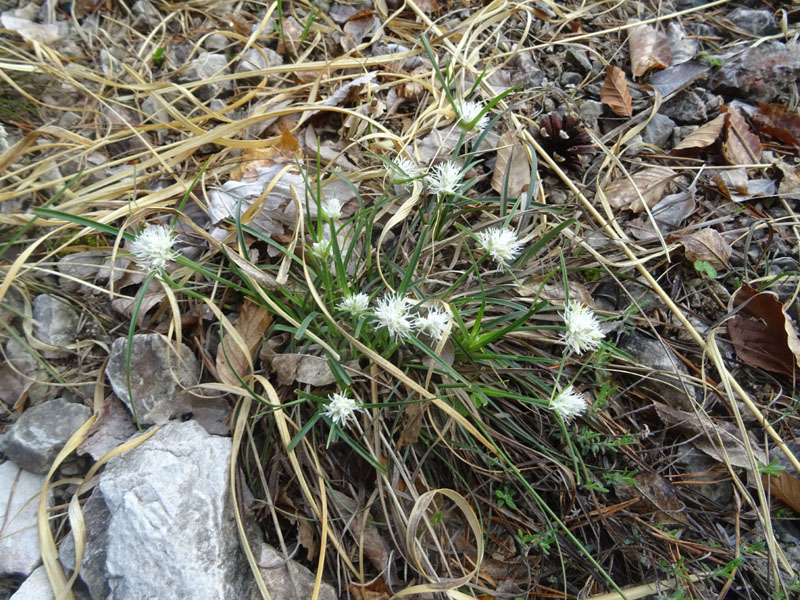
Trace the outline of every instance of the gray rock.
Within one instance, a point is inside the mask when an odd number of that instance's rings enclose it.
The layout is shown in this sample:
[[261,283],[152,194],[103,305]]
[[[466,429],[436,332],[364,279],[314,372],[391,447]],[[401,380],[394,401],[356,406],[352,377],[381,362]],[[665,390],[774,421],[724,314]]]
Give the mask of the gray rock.
[[203,43],[203,47],[210,52],[218,52],[224,50],[231,43],[226,36],[220,33],[215,33],[208,36]]
[[34,337],[40,341],[56,348],[52,350],[42,350],[42,355],[48,358],[63,358],[71,353],[63,347],[75,343],[77,335],[78,315],[67,303],[53,296],[46,294],[41,294],[33,299]]
[[[638,365],[646,367],[648,371],[644,373],[637,385],[639,389],[645,390],[657,397],[661,397],[665,403],[676,408],[688,407],[689,403],[687,393],[692,393],[693,389],[689,380],[687,368],[677,356],[660,341],[647,337],[637,332],[633,332],[621,337],[619,344],[620,348],[632,355]],[[684,382],[686,387],[684,391]]]
[[244,53],[240,58],[235,69],[235,73],[254,73],[258,76],[258,72],[270,66],[283,65],[283,57],[273,50],[266,48],[258,49],[252,48]]
[[51,386],[37,382],[48,380],[45,372],[33,358],[31,351],[14,338],[10,338],[5,347],[5,361],[0,361],[0,400],[10,407],[15,405],[26,392],[30,404],[37,404],[51,397],[53,393]]
[[675,123],[672,119],[665,115],[657,113],[653,117],[644,130],[642,138],[644,142],[651,144],[659,148],[665,149],[672,135]]
[[4,454],[19,466],[31,472],[43,475],[47,473],[53,461],[71,435],[91,417],[92,411],[84,405],[71,403],[59,398],[30,408],[23,413],[4,437]]
[[[180,75],[179,80],[185,83],[202,81],[229,74],[228,60],[225,55],[218,53],[210,53],[204,52],[189,63]],[[233,88],[231,80],[210,82],[197,88],[195,92],[200,99],[206,101],[224,92],[230,92]]]
[[[258,564],[262,566],[274,566],[278,568],[261,568],[260,572],[271,597],[278,598],[282,600],[305,600],[312,597],[315,583],[315,574],[307,568],[294,561],[290,561],[284,566],[279,566],[285,562],[285,558],[275,549],[267,544],[261,544],[260,552],[255,552]],[[334,588],[330,584],[322,583],[318,597],[321,600],[336,600],[338,596]]]
[[575,48],[568,48],[565,59],[582,74],[585,75],[592,71],[592,64],[588,58],[586,51]]
[[10,600],[55,600],[55,598],[44,566],[42,565],[35,569],[11,597]]
[[[196,422],[169,423],[140,445],[110,460],[84,510],[87,538],[86,553],[81,565],[80,576],[94,600],[188,599],[201,598],[254,599],[254,581],[240,547],[231,502],[228,474],[231,439],[209,435]],[[66,569],[74,567],[74,543],[64,543],[59,556]]]
[[591,127],[596,128],[597,123],[597,119],[601,117],[604,113],[604,106],[601,102],[593,100],[585,100],[579,106],[578,111],[583,120]]
[[[22,469],[9,460],[0,466],[0,576],[29,576],[40,562],[40,553],[36,523],[36,513],[38,505],[38,497],[44,484],[45,478]],[[51,499],[48,492],[48,507]]]
[[[182,344],[180,358],[167,344],[163,337],[157,334],[140,334],[133,336],[130,357],[130,387],[133,397],[133,407],[131,411],[138,419],[140,424],[164,424],[171,418],[188,411],[188,402],[180,396],[182,389],[197,383],[199,375],[199,363],[186,344]],[[106,373],[116,395],[131,408],[131,400],[128,390],[126,371],[126,358],[127,338],[118,338],[113,343]]]
[[711,79],[709,85],[711,90],[734,94],[752,101],[771,102],[790,91],[791,86],[800,79],[800,50],[796,44],[785,44],[775,41],[754,47],[731,59],[725,60],[722,66]]
[[760,37],[777,33],[778,30],[775,24],[772,12],[767,10],[758,10],[742,7],[738,7],[727,14],[727,19],[731,21],[735,26],[741,30]]
[[576,86],[580,84],[583,80],[583,76],[579,73],[568,71],[566,71],[561,75],[560,80],[561,84],[565,86]]
[[96,276],[107,257],[105,253],[90,251],[86,251],[67,255],[60,259],[56,268],[65,276],[59,278],[59,284],[64,292],[74,292],[79,290],[84,286],[78,281],[92,281]]
[[683,91],[664,103],[660,109],[659,112],[677,122],[682,123],[704,123],[707,119],[707,113],[705,104],[698,94],[692,91]]

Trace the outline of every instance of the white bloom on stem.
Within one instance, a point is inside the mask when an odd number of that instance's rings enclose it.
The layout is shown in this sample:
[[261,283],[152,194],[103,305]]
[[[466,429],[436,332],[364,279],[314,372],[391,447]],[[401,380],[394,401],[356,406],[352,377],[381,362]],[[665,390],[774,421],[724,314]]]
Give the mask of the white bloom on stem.
[[573,418],[582,414],[587,410],[587,403],[584,397],[570,386],[561,391],[556,397],[551,400],[549,408],[560,415],[567,422]]
[[324,199],[321,203],[321,210],[324,216],[330,220],[337,221],[341,218],[343,203],[335,197],[330,197],[332,198]]
[[565,322],[566,328],[562,335],[562,339],[566,345],[579,355],[587,351],[595,350],[599,347],[604,336],[596,316],[592,310],[577,301],[571,301],[562,315]]
[[139,263],[146,267],[148,271],[160,272],[168,262],[176,259],[178,255],[172,248],[175,240],[171,229],[162,225],[154,225],[148,227],[139,233],[131,244],[131,251]]
[[404,156],[398,155],[395,159],[391,169],[390,180],[394,183],[402,183],[419,176],[423,170],[412,160]]
[[330,247],[330,240],[321,240],[320,241],[314,242],[311,247],[313,255],[322,260],[326,259],[329,253]]
[[475,129],[482,131],[489,125],[489,118],[487,114],[482,115],[475,124],[470,124],[475,121],[484,109],[484,105],[478,101],[466,101],[462,100],[456,102],[457,110],[459,118],[459,125],[464,129],[468,131]]
[[415,326],[415,322],[413,321],[409,312],[409,306],[410,302],[407,298],[395,293],[393,294],[388,294],[379,299],[373,313],[375,320],[379,327],[385,327],[393,337],[398,338],[404,337],[412,332]]
[[426,334],[434,340],[438,341],[442,338],[449,322],[450,318],[447,312],[437,306],[436,308],[428,308],[427,313],[423,316],[418,316],[415,321],[415,325],[418,330]]
[[461,169],[458,164],[453,161],[447,161],[437,165],[427,174],[427,182],[431,190],[437,193],[446,194],[453,194],[457,192],[462,180],[462,174]]
[[514,260],[520,253],[524,245],[518,238],[516,232],[507,228],[494,227],[481,231],[476,234],[479,243],[484,249],[498,264],[503,265]]
[[341,310],[349,312],[355,315],[362,313],[368,310],[369,302],[369,296],[364,293],[358,293],[358,294],[346,296],[341,300],[337,307]]
[[324,414],[340,427],[345,425],[350,421],[355,419],[355,412],[362,409],[355,401],[344,394],[345,393],[338,392],[328,396],[329,402],[326,406]]

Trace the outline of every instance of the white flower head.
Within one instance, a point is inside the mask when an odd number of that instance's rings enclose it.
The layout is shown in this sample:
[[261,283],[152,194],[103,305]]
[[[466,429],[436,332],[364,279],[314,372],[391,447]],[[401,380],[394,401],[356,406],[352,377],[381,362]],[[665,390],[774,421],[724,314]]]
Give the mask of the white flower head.
[[369,301],[369,296],[364,293],[357,293],[359,294],[345,296],[337,306],[341,310],[349,312],[355,315],[368,311]]
[[475,129],[482,131],[489,125],[489,118],[487,114],[481,116],[476,123],[472,124],[484,109],[484,105],[479,101],[467,101],[461,100],[456,102],[457,110],[459,118],[459,125],[464,129],[468,131]]
[[562,339],[566,345],[579,355],[587,351],[595,350],[599,347],[604,336],[596,316],[593,311],[579,302],[571,301],[562,315],[565,322],[566,328],[562,335]]
[[437,193],[446,194],[453,194],[457,192],[462,180],[462,176],[461,167],[453,161],[448,161],[438,164],[429,171],[427,175],[427,182],[431,190]]
[[444,334],[450,319],[448,313],[439,307],[434,308],[428,308],[427,313],[423,316],[418,316],[415,321],[415,325],[418,330],[426,334],[434,340],[439,341]]
[[565,421],[569,421],[573,418],[582,414],[587,410],[587,403],[584,397],[570,386],[561,391],[556,397],[551,400],[549,408],[560,415]]
[[503,265],[514,260],[520,253],[524,245],[512,229],[495,227],[481,231],[476,234],[478,241],[483,248],[498,264]]
[[330,240],[321,240],[320,241],[314,242],[311,247],[313,255],[322,260],[326,259],[329,253],[330,247]]
[[330,220],[337,221],[341,218],[343,203],[335,197],[324,199],[321,203],[321,210],[324,216]]
[[412,160],[399,154],[394,160],[394,164],[391,168],[390,177],[391,182],[396,184],[405,182],[411,179],[418,177],[421,173],[421,168]]
[[355,412],[362,409],[355,401],[343,393],[338,392],[328,396],[329,402],[325,407],[324,414],[340,427],[345,425],[350,421],[355,419]]
[[160,272],[168,262],[175,259],[178,255],[172,248],[175,240],[171,229],[162,225],[154,225],[146,228],[137,235],[131,246],[131,252],[140,263],[150,271]]
[[411,333],[416,325],[409,312],[409,307],[410,301],[405,297],[395,293],[393,294],[388,294],[379,299],[373,313],[375,320],[379,327],[385,327],[392,336],[399,339]]

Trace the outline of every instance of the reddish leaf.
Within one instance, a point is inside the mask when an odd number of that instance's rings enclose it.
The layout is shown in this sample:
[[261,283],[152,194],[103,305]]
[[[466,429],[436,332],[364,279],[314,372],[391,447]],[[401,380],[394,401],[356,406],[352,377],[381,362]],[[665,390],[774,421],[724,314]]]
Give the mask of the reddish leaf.
[[632,99],[628,90],[624,72],[616,66],[608,65],[605,80],[601,89],[600,97],[602,102],[609,106],[616,115],[628,117],[632,116]]
[[756,135],[752,132],[742,116],[736,109],[722,105],[721,110],[729,116],[725,129],[726,133],[725,140],[722,145],[722,153],[727,162],[732,165],[741,165],[759,163],[761,155],[761,145]]
[[724,126],[728,117],[724,114],[720,114],[719,116],[699,128],[690,134],[674,147],[670,154],[674,156],[689,156],[693,157],[699,155],[701,151],[711,147],[717,142],[723,132]]
[[786,143],[800,147],[800,112],[791,109],[781,104],[769,104],[759,103],[757,112],[753,115],[753,120],[759,131],[776,138]]
[[728,322],[728,331],[733,345],[739,358],[748,365],[761,368],[773,372],[794,376],[800,363],[800,339],[791,320],[774,294],[766,292],[759,293],[744,282],[733,298],[734,307],[742,306],[741,316],[736,316]]
[[649,207],[652,207],[662,199],[667,185],[676,174],[673,170],[667,167],[652,167],[641,170],[630,177],[622,177],[605,186],[603,190],[610,206],[615,209],[629,209],[636,213],[642,212],[645,208],[642,204],[639,193]]
[[630,57],[633,76],[638,78],[652,69],[665,69],[671,63],[671,50],[668,38],[664,33],[658,31],[650,25],[639,25],[631,30],[629,38]]

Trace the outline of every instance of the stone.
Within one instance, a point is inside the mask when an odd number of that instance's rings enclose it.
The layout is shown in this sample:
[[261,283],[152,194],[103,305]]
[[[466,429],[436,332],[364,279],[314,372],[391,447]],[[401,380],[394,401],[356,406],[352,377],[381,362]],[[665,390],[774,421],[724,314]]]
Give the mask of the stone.
[[[295,561],[289,561],[284,565],[285,559],[276,549],[267,544],[261,544],[260,551],[254,553],[260,566],[272,567],[274,568],[260,568],[260,572],[271,597],[283,600],[305,600],[312,597],[315,583],[315,575],[312,571]],[[338,596],[334,588],[330,584],[322,583],[318,596],[319,600],[336,600]]]
[[[198,57],[191,60],[179,76],[179,80],[184,83],[198,82],[223,76],[229,73],[228,59],[224,54],[203,52]],[[223,93],[232,92],[233,85],[231,80],[211,81],[195,89],[195,93],[199,99],[206,101]]]
[[75,342],[77,337],[78,315],[66,302],[48,294],[40,294],[33,299],[34,338],[56,348],[41,350],[42,355],[48,358],[64,358],[71,353],[63,347]]
[[677,355],[658,340],[650,338],[637,332],[632,332],[622,337],[619,342],[619,348],[632,355],[636,363],[651,370],[643,375],[638,381],[637,386],[640,390],[645,390],[657,398],[662,398],[665,403],[675,408],[681,409],[690,407],[690,400],[686,393],[694,393],[687,368]]
[[59,278],[59,285],[63,291],[72,293],[80,290],[83,286],[80,281],[92,282],[107,257],[106,253],[91,251],[85,251],[67,255],[60,259],[57,265],[57,270],[65,276]]
[[270,66],[283,65],[283,57],[273,50],[265,48],[259,49],[251,48],[241,56],[236,66],[235,73],[252,73],[257,77],[262,76],[259,72]]
[[773,16],[772,11],[766,10],[758,10],[742,7],[738,7],[727,14],[726,17],[730,21],[739,29],[758,37],[770,35],[778,32]]
[[226,36],[220,33],[214,33],[205,38],[203,44],[204,48],[210,52],[217,52],[222,51],[231,43]]
[[32,404],[37,404],[51,397],[52,391],[51,386],[37,381],[47,381],[48,377],[45,372],[34,359],[29,349],[14,338],[10,338],[6,343],[5,350],[5,361],[0,361],[0,399],[7,407],[13,407],[26,393],[28,401]]
[[5,455],[19,466],[31,472],[43,475],[47,473],[53,461],[68,439],[78,429],[91,417],[91,409],[81,404],[71,403],[59,398],[29,408],[19,418],[4,437],[3,448]]
[[563,86],[576,86],[580,84],[583,80],[583,76],[579,73],[574,72],[570,71],[566,71],[561,74],[560,81]]
[[56,600],[47,575],[46,568],[42,565],[34,570],[10,598],[10,600]]
[[703,123],[707,121],[707,113],[705,104],[696,92],[687,90],[679,93],[675,96],[662,104],[659,112],[676,122],[683,123]]
[[734,58],[724,60],[723,64],[711,79],[709,85],[711,90],[722,93],[729,93],[752,101],[765,102],[772,102],[789,93],[791,87],[800,77],[800,48],[795,44],[785,44],[773,41],[749,49]]
[[180,358],[160,334],[139,334],[133,336],[130,357],[130,387],[133,397],[133,406],[128,391],[126,372],[126,358],[127,338],[118,338],[113,343],[106,372],[114,392],[128,407],[141,424],[164,424],[170,419],[188,411],[188,401],[180,395],[184,388],[198,383],[199,375],[199,363],[187,344],[182,344]]
[[[39,495],[44,485],[45,477],[26,471],[11,461],[7,461],[0,466],[0,576],[29,576],[39,564],[41,559],[36,522],[36,515]],[[48,491],[48,507],[51,499]]]
[[642,138],[644,142],[665,150],[667,145],[670,140],[675,126],[675,122],[667,116],[659,113],[656,113],[645,128]]
[[[231,438],[210,435],[196,423],[189,421],[168,423],[140,445],[110,460],[98,479],[97,485],[84,507],[87,540],[80,576],[92,599],[139,600],[143,598],[174,599],[187,598],[256,599],[254,578],[239,545],[229,485],[229,461],[232,445]],[[59,551],[65,569],[74,569],[74,543],[70,535]]]

